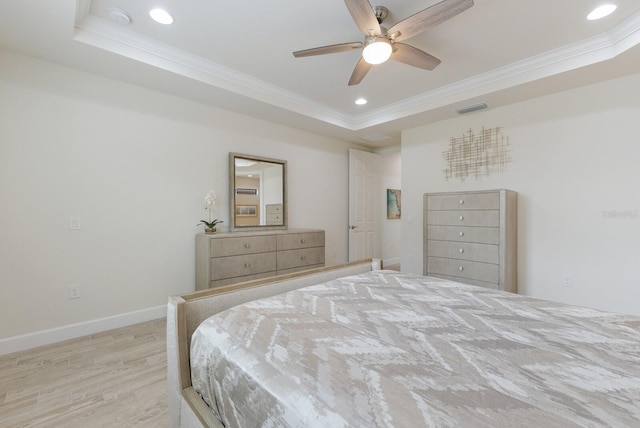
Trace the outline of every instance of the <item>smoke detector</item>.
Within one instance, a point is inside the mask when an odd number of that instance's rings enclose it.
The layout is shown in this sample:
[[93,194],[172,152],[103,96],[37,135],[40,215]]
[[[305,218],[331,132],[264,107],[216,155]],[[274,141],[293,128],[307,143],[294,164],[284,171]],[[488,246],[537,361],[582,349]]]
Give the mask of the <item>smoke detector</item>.
[[131,21],[130,17],[127,14],[124,10],[117,8],[110,8],[109,11],[109,17],[111,21],[124,26],[128,25]]

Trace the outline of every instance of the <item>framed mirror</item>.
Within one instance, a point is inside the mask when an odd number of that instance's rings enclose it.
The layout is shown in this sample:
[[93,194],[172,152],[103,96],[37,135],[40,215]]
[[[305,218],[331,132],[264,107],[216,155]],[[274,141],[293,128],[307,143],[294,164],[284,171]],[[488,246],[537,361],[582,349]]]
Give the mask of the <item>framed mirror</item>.
[[229,153],[230,173],[230,231],[253,230],[287,229],[287,183],[286,179],[287,161],[237,153]]

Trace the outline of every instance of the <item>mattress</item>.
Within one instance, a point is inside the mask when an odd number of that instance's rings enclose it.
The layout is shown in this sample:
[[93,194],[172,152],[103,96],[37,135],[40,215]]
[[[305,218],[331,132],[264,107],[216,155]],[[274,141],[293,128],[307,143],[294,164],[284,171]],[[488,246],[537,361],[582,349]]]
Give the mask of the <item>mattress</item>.
[[509,293],[428,277],[408,275],[389,271],[376,271],[312,286],[234,307],[205,320],[193,334],[191,348],[192,384],[226,427],[461,427],[543,426],[550,427],[640,426],[640,318],[549,302]]

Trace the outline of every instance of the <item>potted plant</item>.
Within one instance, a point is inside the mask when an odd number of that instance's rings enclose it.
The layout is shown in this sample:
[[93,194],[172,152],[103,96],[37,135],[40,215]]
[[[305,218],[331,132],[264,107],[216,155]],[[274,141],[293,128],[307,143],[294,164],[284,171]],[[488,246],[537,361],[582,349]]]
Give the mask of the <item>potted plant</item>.
[[216,201],[216,196],[215,191],[212,190],[206,194],[205,199],[205,209],[208,213],[208,220],[201,220],[199,224],[202,223],[205,225],[205,233],[211,234],[217,232],[216,225],[224,222],[217,219],[212,219],[212,214]]

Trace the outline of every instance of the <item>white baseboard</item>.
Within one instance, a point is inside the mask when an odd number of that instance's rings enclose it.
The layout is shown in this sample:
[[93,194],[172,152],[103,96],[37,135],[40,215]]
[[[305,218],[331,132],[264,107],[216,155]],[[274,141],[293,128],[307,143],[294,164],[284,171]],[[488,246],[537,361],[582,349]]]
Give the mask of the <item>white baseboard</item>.
[[73,339],[92,334],[165,317],[167,309],[166,305],[155,307],[98,319],[88,321],[36,332],[23,335],[0,339],[0,355],[4,355],[58,342]]
[[399,257],[395,257],[397,258],[384,259],[383,261],[383,265],[384,267],[392,265],[400,264],[401,262],[401,258]]

